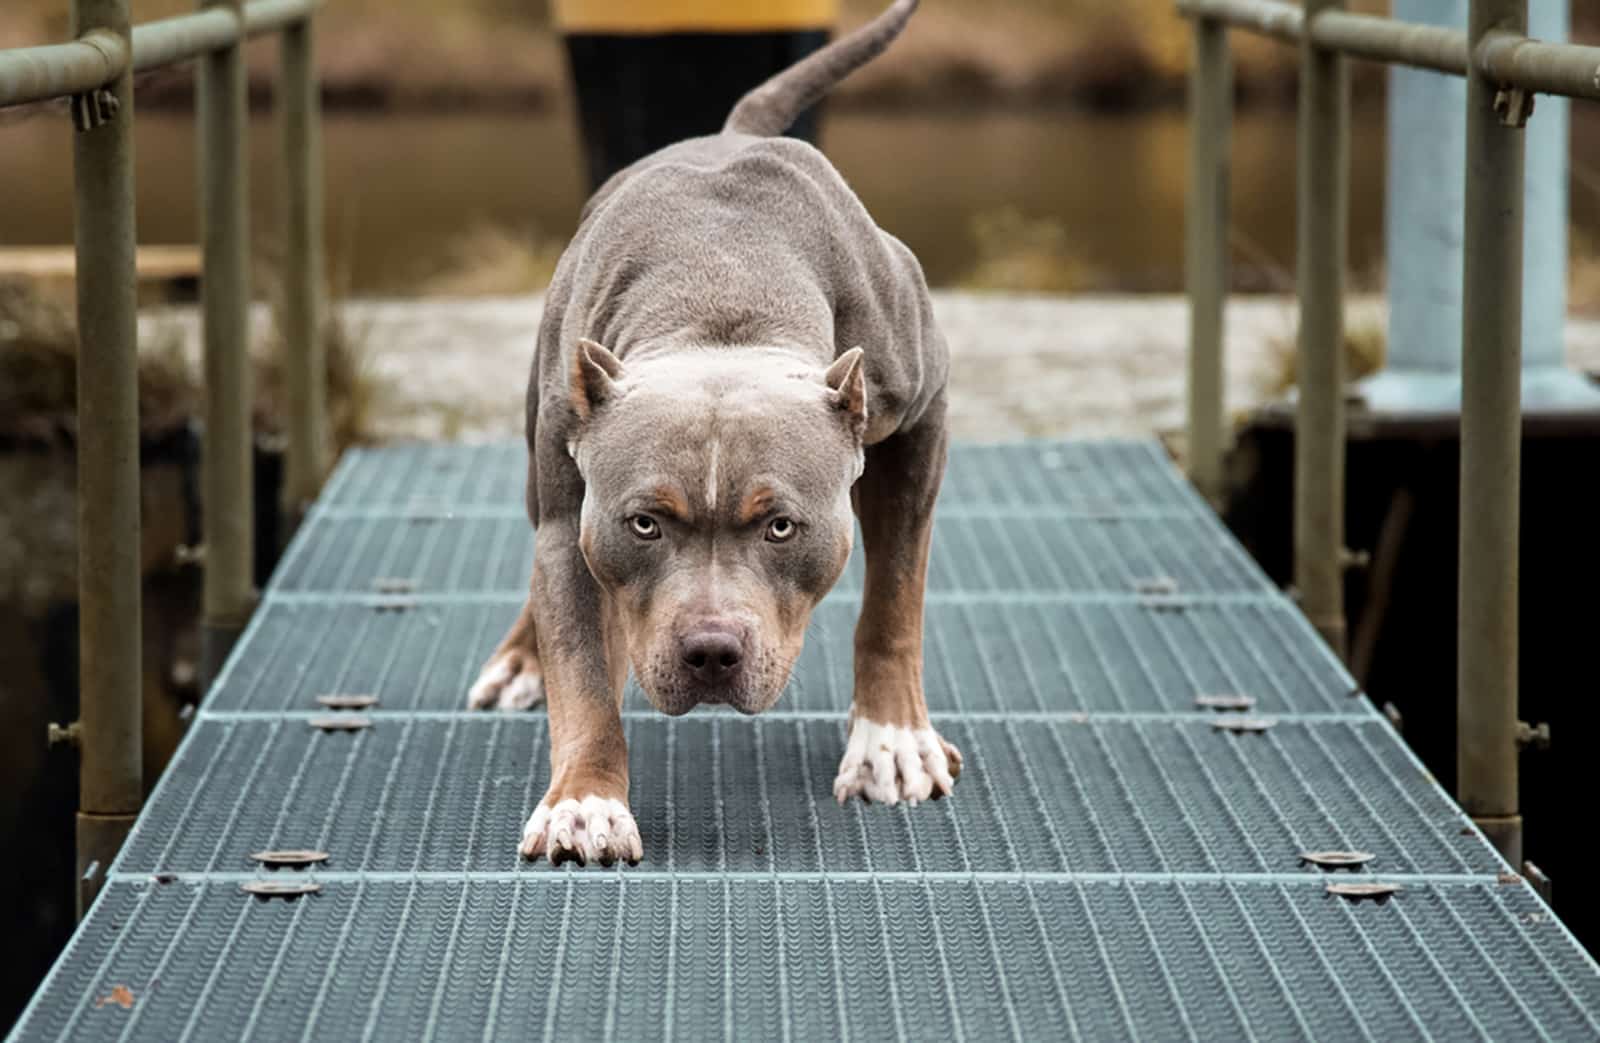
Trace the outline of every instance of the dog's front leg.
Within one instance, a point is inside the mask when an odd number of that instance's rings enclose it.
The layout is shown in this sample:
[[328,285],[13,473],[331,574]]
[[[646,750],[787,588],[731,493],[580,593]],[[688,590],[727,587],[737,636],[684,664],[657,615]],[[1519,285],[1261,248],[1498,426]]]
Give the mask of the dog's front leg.
[[945,467],[947,439],[942,395],[914,429],[901,432],[868,450],[864,472],[855,489],[866,560],[864,599],[855,636],[854,691],[846,750],[833,789],[840,803],[853,796],[886,803],[937,799],[950,793],[962,767],[961,753],[930,726],[922,682],[923,603],[934,507]]
[[579,551],[577,525],[554,521],[539,528],[530,605],[535,615],[550,724],[551,781],[546,794],[525,825],[520,850],[528,858],[547,857],[553,865],[569,859],[609,865],[620,859],[635,863],[642,857],[640,834],[628,806],[628,753],[619,712],[627,668],[622,633],[611,604],[589,572]]

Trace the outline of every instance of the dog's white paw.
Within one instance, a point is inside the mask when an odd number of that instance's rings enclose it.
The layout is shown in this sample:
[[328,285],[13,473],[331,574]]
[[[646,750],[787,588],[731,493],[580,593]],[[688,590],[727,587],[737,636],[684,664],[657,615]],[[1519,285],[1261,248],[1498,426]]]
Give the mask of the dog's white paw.
[[498,708],[505,711],[526,710],[543,702],[545,697],[542,677],[520,653],[510,652],[493,659],[487,663],[468,692],[468,707],[475,710]]
[[583,864],[597,862],[608,866],[620,859],[636,865],[642,857],[642,841],[635,821],[627,806],[618,800],[591,795],[578,799],[563,799],[554,804],[541,803],[526,824],[519,850],[525,858],[547,857],[553,866],[571,859]]
[[861,718],[852,720],[847,746],[832,790],[840,804],[855,796],[890,805],[904,800],[914,805],[925,799],[938,799],[951,793],[962,768],[961,753],[931,728],[916,729],[878,723]]

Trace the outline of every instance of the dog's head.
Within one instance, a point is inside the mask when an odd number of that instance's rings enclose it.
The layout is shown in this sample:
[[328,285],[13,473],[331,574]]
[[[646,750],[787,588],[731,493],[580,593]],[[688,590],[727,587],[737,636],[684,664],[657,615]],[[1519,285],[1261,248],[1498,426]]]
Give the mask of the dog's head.
[[585,562],[619,611],[634,672],[654,705],[667,714],[681,714],[700,703],[723,703],[746,713],[759,713],[777,701],[801,648],[810,613],[842,573],[853,543],[850,489],[861,472],[867,415],[865,378],[860,349],[851,350],[824,371],[781,351],[711,348],[622,363],[600,344],[583,340],[575,353],[569,388],[577,425],[569,449],[585,482],[580,543]]

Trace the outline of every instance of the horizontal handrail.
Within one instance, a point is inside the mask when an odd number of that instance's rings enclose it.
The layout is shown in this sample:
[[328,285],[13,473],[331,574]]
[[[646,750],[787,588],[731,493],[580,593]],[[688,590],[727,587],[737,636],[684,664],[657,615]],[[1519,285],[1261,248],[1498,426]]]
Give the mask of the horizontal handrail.
[[1426,69],[1464,76],[1467,69],[1468,42],[1464,31],[1441,27],[1400,22],[1385,17],[1328,10],[1311,21],[1311,41],[1318,47],[1365,59]]
[[1215,20],[1234,27],[1250,30],[1289,43],[1299,43],[1303,34],[1304,13],[1298,5],[1275,0],[1177,0],[1177,9],[1184,15]]
[[1503,86],[1513,86],[1540,92],[1600,100],[1600,47],[1542,42],[1509,33],[1492,33],[1483,43],[1477,56],[1479,68],[1492,80]]
[[135,26],[132,31],[135,72],[142,73],[187,61],[211,52],[233,46],[239,39],[238,20],[230,10],[214,9],[167,18]]
[[[120,38],[106,30],[95,30],[70,43],[0,51],[0,107],[45,101],[83,93],[106,86],[127,70],[128,56]],[[230,9],[216,8],[141,24],[132,29],[132,69],[141,73],[181,63],[233,46],[242,40],[239,19]],[[287,29],[312,17],[319,0],[257,0],[246,5],[242,37],[247,38]]]
[[252,37],[285,29],[311,18],[319,5],[320,0],[252,0],[245,7],[247,37]]
[[[1316,47],[1359,58],[1461,75],[1467,73],[1469,48],[1465,31],[1408,23],[1389,18],[1338,11],[1324,11],[1308,18],[1299,7],[1279,0],[1178,0],[1178,10],[1187,16],[1207,19],[1290,43],[1300,43],[1307,35]],[[1581,98],[1600,99],[1600,47],[1540,41],[1514,33],[1498,32],[1486,39],[1476,56],[1475,67],[1499,86]]]
[[102,87],[119,77],[127,69],[128,53],[121,37],[107,30],[93,30],[77,40],[68,43],[7,50],[0,50],[0,107],[30,103],[83,93]]

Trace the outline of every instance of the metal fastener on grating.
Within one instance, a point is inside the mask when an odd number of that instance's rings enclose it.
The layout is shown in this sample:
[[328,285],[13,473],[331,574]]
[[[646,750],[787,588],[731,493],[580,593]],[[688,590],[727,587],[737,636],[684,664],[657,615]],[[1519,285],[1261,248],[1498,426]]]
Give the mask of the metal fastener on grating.
[[1403,889],[1400,885],[1391,883],[1362,882],[1358,883],[1329,883],[1326,888],[1327,893],[1348,899],[1354,903],[1369,899],[1381,904]]
[[1246,711],[1251,709],[1255,706],[1256,700],[1253,696],[1238,694],[1216,694],[1206,695],[1196,695],[1195,702],[1196,708],[1224,711]]
[[240,884],[241,891],[264,900],[275,898],[281,898],[287,901],[293,901],[304,895],[317,894],[322,890],[322,885],[311,881],[300,882],[256,880]]
[[322,731],[355,731],[365,729],[372,725],[372,718],[363,715],[341,714],[312,717],[308,721],[310,726]]
[[379,612],[401,612],[408,611],[416,607],[417,602],[414,598],[400,597],[386,597],[384,598],[375,598],[368,602],[369,606]]
[[414,578],[404,577],[380,577],[373,579],[371,586],[374,591],[381,594],[402,594],[415,592],[417,588],[417,582]]
[[323,694],[315,697],[315,701],[322,707],[333,710],[355,710],[368,709],[375,706],[380,702],[378,696],[371,694]]
[[268,869],[275,870],[283,868],[302,869],[326,862],[329,858],[328,853],[309,849],[283,849],[255,852],[249,857]]
[[1156,576],[1134,579],[1133,588],[1136,593],[1146,595],[1173,595],[1178,592],[1179,586],[1177,580],[1169,576]]
[[1228,731],[1236,734],[1253,733],[1263,733],[1278,723],[1275,718],[1247,716],[1243,715],[1224,715],[1216,718],[1212,725],[1214,729]]
[[1366,852],[1352,851],[1330,851],[1301,852],[1300,862],[1315,865],[1320,868],[1332,870],[1343,869],[1360,869],[1373,860],[1374,855]]

